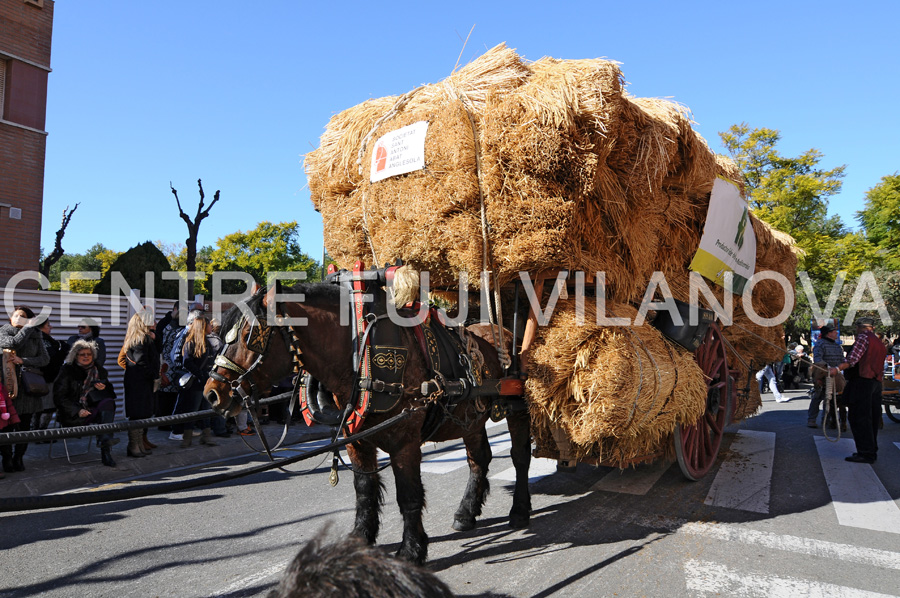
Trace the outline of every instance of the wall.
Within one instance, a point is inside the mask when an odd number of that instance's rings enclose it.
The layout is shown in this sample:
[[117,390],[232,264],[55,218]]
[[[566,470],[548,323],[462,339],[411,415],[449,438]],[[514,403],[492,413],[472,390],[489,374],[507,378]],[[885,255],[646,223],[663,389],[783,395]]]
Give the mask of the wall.
[[44,172],[47,135],[44,130],[46,115],[47,85],[49,76],[54,2],[50,0],[36,1],[40,7],[24,0],[0,0],[0,69],[2,97],[0,101],[0,242],[0,284],[4,284],[12,276],[21,271],[37,269],[40,253]]

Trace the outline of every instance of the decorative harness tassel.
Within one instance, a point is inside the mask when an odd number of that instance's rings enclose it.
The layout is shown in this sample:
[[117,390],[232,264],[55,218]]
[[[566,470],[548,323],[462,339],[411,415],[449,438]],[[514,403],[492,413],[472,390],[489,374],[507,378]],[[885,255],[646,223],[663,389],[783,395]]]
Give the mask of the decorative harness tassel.
[[333,456],[331,469],[329,477],[329,483],[332,487],[336,487],[339,483],[338,466],[339,461],[338,452],[336,451]]

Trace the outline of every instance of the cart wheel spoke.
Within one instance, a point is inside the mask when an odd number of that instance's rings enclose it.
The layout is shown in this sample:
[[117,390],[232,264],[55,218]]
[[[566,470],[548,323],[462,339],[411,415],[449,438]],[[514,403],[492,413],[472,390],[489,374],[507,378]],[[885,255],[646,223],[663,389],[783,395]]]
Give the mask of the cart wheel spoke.
[[707,402],[705,414],[694,424],[689,426],[681,425],[677,426],[675,432],[675,446],[679,464],[683,473],[688,479],[697,480],[707,473],[715,462],[719,451],[724,430],[728,423],[732,412],[734,391],[728,367],[726,348],[721,338],[721,332],[715,323],[710,325],[705,338],[695,353],[695,358],[707,381]]

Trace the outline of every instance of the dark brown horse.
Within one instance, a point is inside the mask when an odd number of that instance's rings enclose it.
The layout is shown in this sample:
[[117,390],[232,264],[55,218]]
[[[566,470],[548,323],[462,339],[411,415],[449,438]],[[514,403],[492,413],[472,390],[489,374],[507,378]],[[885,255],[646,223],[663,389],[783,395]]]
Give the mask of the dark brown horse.
[[[247,395],[268,388],[291,373],[294,354],[302,358],[302,367],[334,396],[335,409],[343,409],[356,395],[360,377],[354,367],[354,354],[349,323],[341,324],[342,303],[348,299],[336,283],[299,284],[288,290],[262,289],[242,305],[236,306],[223,317],[222,333],[226,343],[205,389],[205,396],[216,409],[231,417],[242,409],[235,389]],[[353,466],[356,495],[356,516],[352,533],[373,544],[377,537],[383,500],[383,485],[378,476],[377,448],[389,454],[396,483],[396,497],[405,526],[398,556],[420,564],[426,560],[428,539],[421,521],[426,499],[420,473],[422,442],[463,438],[471,471],[465,493],[454,518],[453,528],[460,531],[473,529],[489,490],[488,466],[492,457],[485,424],[493,398],[465,399],[450,409],[453,417],[445,417],[427,439],[422,436],[429,409],[440,409],[422,394],[421,383],[434,377],[425,355],[411,328],[397,326],[396,334],[406,349],[407,363],[402,375],[402,394],[396,405],[388,411],[369,413],[362,426],[362,430],[383,422],[407,408],[413,415],[382,432],[348,445],[348,453]],[[509,524],[515,528],[527,527],[531,513],[528,474],[530,459],[530,426],[527,409],[509,411],[507,419],[512,444],[511,455],[517,473]],[[476,338],[490,378],[499,379],[503,373],[494,348],[486,341]],[[281,317],[306,319],[306,325],[277,326]],[[265,324],[267,313],[278,313],[273,329],[281,331],[268,335]],[[281,294],[303,294],[303,301],[274,301]],[[371,284],[369,292],[384,295],[383,288]],[[377,326],[396,326],[388,319],[382,319]]]

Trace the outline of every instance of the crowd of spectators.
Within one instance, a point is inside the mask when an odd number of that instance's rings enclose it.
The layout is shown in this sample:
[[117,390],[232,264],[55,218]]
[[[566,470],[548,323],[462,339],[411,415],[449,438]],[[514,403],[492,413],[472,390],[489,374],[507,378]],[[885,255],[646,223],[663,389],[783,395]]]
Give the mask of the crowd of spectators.
[[[138,310],[129,320],[124,342],[113,367],[124,369],[123,397],[117,397],[106,364],[107,346],[96,323],[87,318],[78,325],[78,333],[64,341],[53,337],[51,324],[47,319],[38,324],[33,311],[28,306],[17,306],[8,323],[0,327],[3,375],[0,379],[0,433],[45,429],[54,421],[64,427],[114,422],[118,399],[122,399],[125,418],[132,420],[209,410],[211,405],[203,396],[203,389],[214,361],[223,344],[215,325],[199,304],[180,303],[157,322],[151,309]],[[237,429],[220,415],[182,424],[159,426],[184,448],[190,447],[196,430],[201,445],[216,446],[215,437],[229,437],[234,432],[247,436],[253,435],[245,412],[237,421]],[[8,473],[25,471],[23,459],[29,443],[18,443],[14,445],[0,445],[2,461],[1,479]],[[138,459],[149,455],[156,446],[148,437],[146,427],[128,431],[127,457]],[[120,442],[110,432],[97,435],[102,464],[113,468],[116,464],[110,448]],[[184,326],[180,323],[182,309],[186,312]],[[44,383],[44,388],[34,385],[34,379]]]

